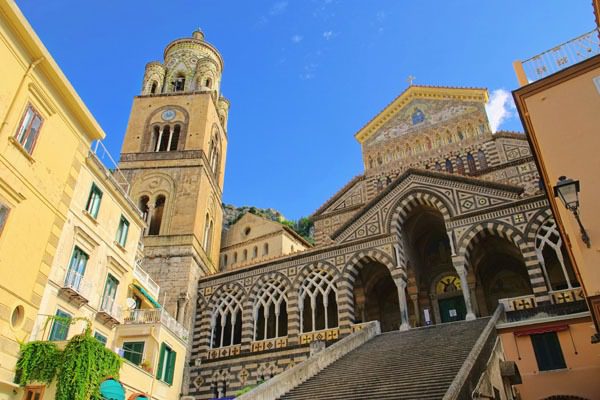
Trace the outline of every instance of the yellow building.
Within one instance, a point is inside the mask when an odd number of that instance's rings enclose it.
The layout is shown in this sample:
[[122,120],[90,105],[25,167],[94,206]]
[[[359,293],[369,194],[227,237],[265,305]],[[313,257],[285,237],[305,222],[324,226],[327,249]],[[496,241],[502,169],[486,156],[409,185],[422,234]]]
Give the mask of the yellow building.
[[[127,195],[129,186],[117,168],[111,175],[94,152],[90,151],[80,172],[74,192],[67,219],[61,234],[38,316],[31,339],[61,342],[83,332],[87,321],[91,321],[94,337],[124,358],[119,379],[126,391],[127,397],[139,394],[151,399],[176,399],[180,392],[186,355],[187,331],[164,311],[158,302],[160,288],[141,267],[143,254],[140,240],[145,224],[137,207]],[[48,316],[72,318],[77,322],[69,326],[58,321],[49,321]],[[53,398],[54,384],[45,390],[45,396]]]
[[92,141],[102,139],[104,133],[12,0],[0,0],[0,136],[0,275],[2,279],[0,283],[0,399],[13,398],[14,367],[19,349],[18,341],[26,340],[31,334],[53,260],[56,254],[61,233],[76,186],[76,180]]
[[284,225],[247,212],[227,230],[223,232],[221,243],[220,270],[226,270],[233,269],[252,264],[261,262],[304,250],[313,246],[292,229]]

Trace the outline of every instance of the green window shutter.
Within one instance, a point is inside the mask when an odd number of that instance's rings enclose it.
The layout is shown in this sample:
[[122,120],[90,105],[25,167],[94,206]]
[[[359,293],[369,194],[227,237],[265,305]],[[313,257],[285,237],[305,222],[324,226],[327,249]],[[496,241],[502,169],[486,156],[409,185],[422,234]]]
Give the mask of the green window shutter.
[[136,365],[140,365],[143,359],[143,354],[144,350],[145,342],[125,342],[123,345],[123,357],[127,360]]
[[170,351],[169,353],[168,366],[167,364],[168,368],[166,375],[166,382],[169,384],[173,384],[174,372],[175,368],[176,352],[174,351]]
[[160,354],[156,378],[162,380],[163,372],[163,367],[166,349],[166,345],[162,342],[160,350]]

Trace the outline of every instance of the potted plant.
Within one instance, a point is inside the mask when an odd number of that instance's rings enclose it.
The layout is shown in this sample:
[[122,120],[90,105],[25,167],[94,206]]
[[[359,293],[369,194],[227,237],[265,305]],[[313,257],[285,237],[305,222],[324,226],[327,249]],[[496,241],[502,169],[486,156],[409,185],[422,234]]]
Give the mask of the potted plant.
[[149,373],[152,373],[152,366],[149,360],[144,360],[140,363],[140,367],[145,371]]

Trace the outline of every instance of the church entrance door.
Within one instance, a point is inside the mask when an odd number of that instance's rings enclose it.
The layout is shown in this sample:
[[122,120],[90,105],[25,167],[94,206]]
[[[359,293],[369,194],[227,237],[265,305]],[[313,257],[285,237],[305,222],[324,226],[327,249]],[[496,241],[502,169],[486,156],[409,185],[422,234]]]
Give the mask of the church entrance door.
[[462,295],[461,296],[457,296],[438,300],[439,307],[440,311],[441,322],[443,323],[464,320],[466,316],[466,309],[464,299]]

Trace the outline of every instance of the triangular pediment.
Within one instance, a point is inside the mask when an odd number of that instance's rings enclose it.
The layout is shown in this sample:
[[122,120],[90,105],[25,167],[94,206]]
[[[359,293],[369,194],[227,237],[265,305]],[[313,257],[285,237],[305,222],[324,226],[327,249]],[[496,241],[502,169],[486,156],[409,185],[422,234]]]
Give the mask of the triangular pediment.
[[363,176],[358,176],[353,179],[341,189],[331,198],[316,211],[313,213],[312,218],[318,218],[333,213],[335,213],[350,209],[357,209],[358,207],[366,202],[366,186]]
[[411,86],[399,96],[358,132],[355,137],[363,146],[367,146],[399,137],[430,127],[441,125],[453,119],[469,114],[479,112],[485,114],[485,107],[488,97],[486,89],[415,86]]
[[404,204],[415,203],[410,199],[424,199],[430,203],[436,203],[447,212],[449,218],[453,220],[467,217],[475,213],[486,212],[498,208],[508,206],[521,199],[522,188],[514,186],[485,181],[475,178],[430,171],[410,169],[389,185],[384,191],[358,211],[354,217],[332,234],[332,239],[338,242],[348,242],[382,234],[390,233],[393,216]]

